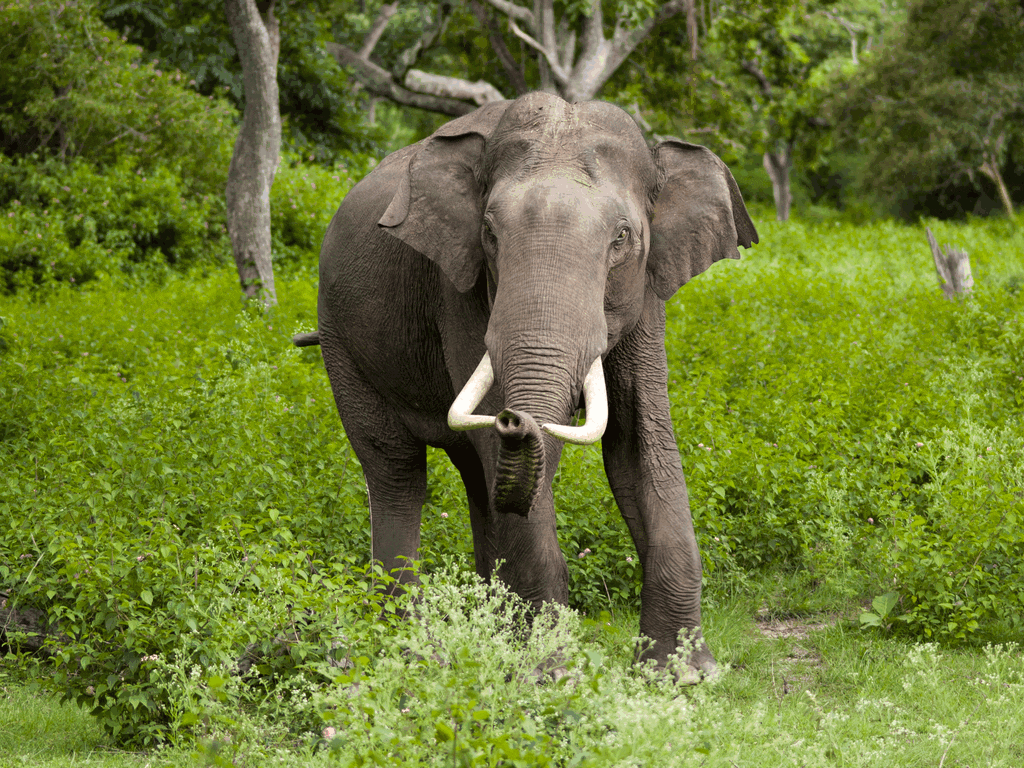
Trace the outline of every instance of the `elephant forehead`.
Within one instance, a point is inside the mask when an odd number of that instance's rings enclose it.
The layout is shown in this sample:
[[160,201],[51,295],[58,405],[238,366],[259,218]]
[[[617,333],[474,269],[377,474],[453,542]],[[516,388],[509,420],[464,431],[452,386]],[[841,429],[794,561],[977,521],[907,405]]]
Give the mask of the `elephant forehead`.
[[583,173],[561,169],[540,170],[527,177],[508,182],[495,187],[488,201],[488,211],[504,221],[528,227],[539,224],[548,224],[555,221],[577,227],[582,224],[598,229],[615,225],[612,220],[630,216],[633,208],[620,188],[615,185],[596,182]]
[[531,94],[515,102],[507,109],[497,127],[487,141],[483,170],[484,176],[491,184],[502,178],[515,177],[522,178],[559,169],[581,172],[594,181],[611,181],[650,189],[657,183],[657,172],[649,151],[638,128],[628,115],[615,106],[599,102],[569,104],[550,94]]

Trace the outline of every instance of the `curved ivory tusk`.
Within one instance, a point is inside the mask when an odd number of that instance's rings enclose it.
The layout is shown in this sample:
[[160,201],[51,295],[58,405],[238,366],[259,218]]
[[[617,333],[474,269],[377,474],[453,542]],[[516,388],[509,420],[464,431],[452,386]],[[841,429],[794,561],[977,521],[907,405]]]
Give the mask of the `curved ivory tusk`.
[[553,424],[545,424],[540,427],[543,431],[566,442],[583,445],[592,444],[601,438],[607,426],[608,416],[608,406],[605,382],[601,357],[597,356],[584,381],[583,392],[586,411],[586,421],[584,425],[575,427]]
[[472,413],[486,395],[493,383],[494,375],[490,360],[489,353],[485,352],[479,364],[453,403],[448,413],[448,424],[451,429],[457,431],[464,431],[493,426],[495,422],[495,416],[477,415]]

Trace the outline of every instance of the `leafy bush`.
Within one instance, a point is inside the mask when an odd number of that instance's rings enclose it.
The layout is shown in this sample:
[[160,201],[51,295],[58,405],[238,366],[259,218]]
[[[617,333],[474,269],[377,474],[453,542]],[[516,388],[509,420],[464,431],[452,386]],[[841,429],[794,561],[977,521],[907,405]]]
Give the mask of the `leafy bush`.
[[[0,155],[0,292],[58,281],[79,286],[97,278],[130,278],[136,283],[163,276],[169,268],[181,270],[196,266],[211,267],[230,261],[230,243],[226,233],[223,193],[194,195],[188,183],[165,166],[144,170],[135,156],[126,156],[102,171],[79,158],[66,164],[56,161],[26,159],[7,161]],[[271,192],[272,248],[275,263],[287,274],[289,270],[314,268],[324,232],[339,203],[363,169],[362,164],[330,168],[304,164],[293,159],[279,169]]]
[[[1022,434],[1021,295],[1015,287],[1021,270],[1013,254],[1024,245],[1011,223],[993,222],[962,227],[942,225],[941,235],[970,251],[977,281],[973,299],[952,303],[941,298],[920,229],[881,224],[860,228],[838,225],[762,225],[762,244],[748,256],[750,264],[718,267],[682,289],[669,311],[670,393],[706,569],[724,554],[722,567],[804,569],[811,579],[843,578],[851,592],[898,593],[905,628],[928,637],[963,638],[983,624],[999,620],[1011,627],[1021,620],[1020,584],[1004,574],[1020,566],[1022,539],[1012,506],[1022,488],[1019,475],[978,462],[980,433],[1010,467]],[[925,470],[916,444],[935,446],[958,442],[964,448],[956,472]],[[945,577],[941,580],[928,552],[941,539]],[[909,521],[932,518],[942,508],[943,525],[913,526]]]
[[271,225],[272,249],[276,265],[282,265],[286,270],[300,263],[310,266],[315,265],[327,226],[347,192],[373,165],[364,168],[358,163],[327,168],[317,165],[306,165],[294,160],[281,165],[271,189]]
[[10,292],[22,287],[55,281],[78,285],[100,277],[161,275],[167,265],[181,268],[199,264],[210,266],[223,260],[230,247],[226,235],[222,195],[194,195],[181,178],[162,166],[145,171],[134,157],[125,157],[103,172],[79,159],[66,165],[54,160],[38,162],[27,160],[6,162],[0,157],[0,290]]
[[[122,740],[142,742],[199,732],[214,735],[259,725],[246,714],[281,701],[298,732],[321,736],[323,713],[298,701],[321,695],[329,659],[369,648],[394,653],[389,627],[358,611],[372,581],[365,491],[361,472],[342,432],[318,350],[292,348],[290,334],[315,324],[315,281],[301,277],[279,281],[279,306],[267,315],[240,308],[234,275],[170,276],[160,285],[121,287],[109,281],[0,298],[0,465],[0,581],[16,606],[42,608],[53,622],[56,682],[70,697],[86,702]],[[970,250],[977,284],[973,300],[948,303],[938,289],[920,230],[884,224],[865,227],[762,223],[762,244],[742,262],[722,264],[685,287],[667,309],[670,400],[704,561],[708,601],[742,585],[749,570],[799,572],[854,599],[897,594],[884,621],[902,631],[951,640],[1020,627],[1022,542],[1019,509],[1024,367],[1021,339],[1021,235],[996,222],[938,226],[938,237]],[[640,575],[631,541],[601,474],[599,451],[568,446],[556,480],[559,535],[569,564],[571,604],[589,617],[635,610]],[[438,451],[429,452],[430,490],[423,517],[423,558],[468,557],[472,542],[459,475]],[[283,226],[301,266],[315,235],[304,214],[322,221],[331,213],[337,173],[282,168]],[[495,719],[475,721],[470,685],[451,706],[463,736],[484,738]],[[247,646],[270,673],[256,682],[233,673]],[[405,731],[426,739],[443,715],[428,710]],[[369,697],[380,683],[366,687],[365,707],[393,708],[400,700]],[[515,722],[553,723],[535,709]],[[361,662],[328,678],[373,671]],[[576,710],[579,699],[560,699],[553,711]],[[456,675],[436,684],[458,689],[467,679]],[[629,655],[633,642],[621,638],[617,653]],[[150,183],[132,174],[129,192]]]
[[180,72],[161,69],[158,62],[142,62],[139,47],[127,45],[100,21],[94,1],[88,0],[63,1],[33,0],[0,5],[5,24],[5,49],[0,71],[0,150],[9,156],[39,153],[66,161],[78,157],[100,167],[116,164],[126,155],[134,155],[143,174],[161,166],[183,178],[185,187],[199,194],[219,192],[224,186],[234,137],[234,110],[218,98],[201,96],[188,88],[188,79]]

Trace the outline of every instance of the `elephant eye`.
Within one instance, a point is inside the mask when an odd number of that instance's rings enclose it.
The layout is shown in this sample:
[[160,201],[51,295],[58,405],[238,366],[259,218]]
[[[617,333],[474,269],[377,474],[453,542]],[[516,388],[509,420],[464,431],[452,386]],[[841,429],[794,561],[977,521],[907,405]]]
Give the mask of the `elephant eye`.
[[617,249],[622,247],[630,238],[631,232],[628,227],[621,227],[613,244]]
[[483,238],[486,244],[493,245],[497,242],[497,238],[489,222],[485,220],[482,227],[483,231]]

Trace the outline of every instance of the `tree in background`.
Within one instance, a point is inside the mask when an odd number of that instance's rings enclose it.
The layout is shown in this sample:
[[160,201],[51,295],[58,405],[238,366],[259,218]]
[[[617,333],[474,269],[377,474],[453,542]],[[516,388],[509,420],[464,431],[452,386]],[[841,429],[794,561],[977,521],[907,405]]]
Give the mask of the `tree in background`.
[[222,197],[235,127],[235,110],[218,95],[203,96],[188,87],[189,74],[149,60],[138,47],[125,42],[101,22],[96,4],[90,0],[36,0],[0,5],[0,212],[0,293],[53,282],[78,285],[98,277],[156,279],[170,266],[211,265],[225,249]]
[[842,79],[851,76],[860,63],[860,51],[869,49],[881,35],[884,20],[881,3],[858,0],[837,3],[812,0],[776,0],[769,2],[738,0],[714,20],[706,41],[693,113],[697,120],[714,127],[712,132],[759,152],[771,182],[778,221],[788,220],[792,203],[791,174],[796,160],[811,168],[822,161],[832,147],[832,133],[824,104]]
[[932,191],[948,188],[965,180],[980,190],[983,177],[993,185],[1007,215],[1013,216],[1013,203],[1003,174],[1012,146],[1024,140],[1024,4],[1017,0],[991,0],[981,3],[964,0],[914,0],[897,37],[866,63],[860,77],[850,80],[847,90],[836,101],[836,109],[848,128],[852,126],[869,156],[871,172],[864,180],[871,192],[894,201],[906,196],[908,189]]
[[93,2],[40,1],[7,5],[2,10],[3,26],[0,41],[0,153],[9,157],[49,157],[64,163],[79,159],[101,168],[111,167],[121,158],[130,157],[140,173],[162,165],[178,169],[196,194],[206,193],[222,186],[227,158],[220,151],[231,131],[231,109],[215,96],[204,98],[186,88],[189,77],[171,67],[160,67],[144,60],[138,47],[127,44],[101,22]]
[[[693,32],[691,45],[696,49],[695,0],[672,0],[660,3],[641,0],[604,5],[600,0],[556,6],[553,0],[537,0],[530,7],[507,0],[472,0],[465,7],[443,2],[426,10],[424,6],[401,8],[398,3],[384,4],[358,44],[350,34],[327,47],[332,54],[371,94],[403,104],[455,116],[467,113],[490,100],[521,94],[534,87],[552,91],[573,102],[595,98],[605,84],[656,26],[685,11]],[[479,72],[479,64],[460,67],[462,71],[428,72],[413,67],[433,48],[439,45],[446,32],[453,36],[468,33],[490,46],[488,61],[498,66],[477,79],[464,77],[466,70]],[[421,33],[400,50],[374,57],[389,64],[382,65],[371,60],[386,28],[402,22],[407,30],[419,15]],[[434,57],[428,64],[445,64]],[[449,54],[448,63],[458,61]]]
[[245,104],[242,119],[229,168],[226,189],[227,226],[242,289],[247,299],[260,295],[265,307],[276,305],[271,248],[271,231],[270,192],[279,159],[281,131],[277,76],[280,41],[279,24],[274,15],[274,0],[257,5],[255,0],[225,0],[226,14],[242,64]]
[[[333,38],[333,25],[357,23],[362,18],[354,1],[314,0],[308,2],[278,2],[273,11],[280,27],[288,31],[281,36],[278,63],[278,77],[283,149],[307,159],[330,163],[357,154],[380,152],[383,131],[364,122],[365,106],[346,74],[324,47]],[[148,52],[148,57],[166,68],[176,68],[188,73],[192,88],[204,95],[218,94],[243,110],[244,92],[241,61],[228,23],[223,0],[182,0],[176,3],[163,0],[100,0],[105,22]]]

